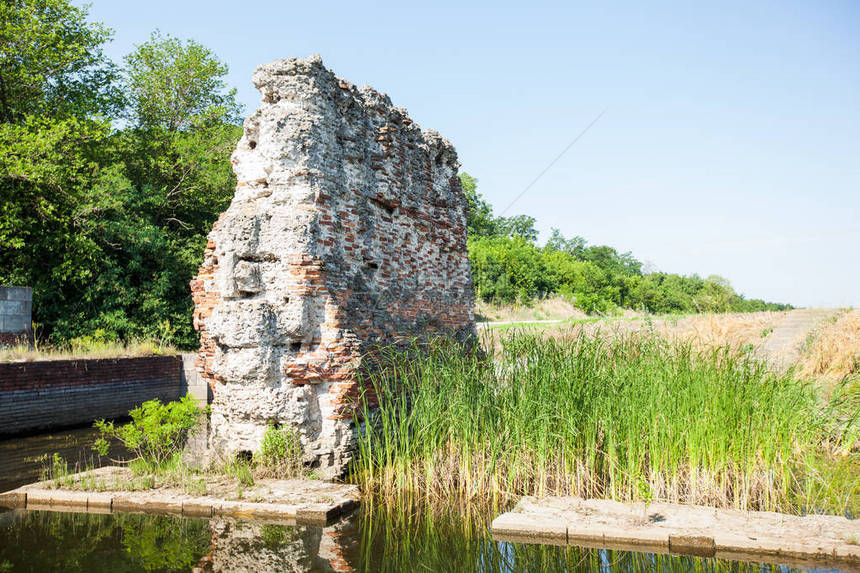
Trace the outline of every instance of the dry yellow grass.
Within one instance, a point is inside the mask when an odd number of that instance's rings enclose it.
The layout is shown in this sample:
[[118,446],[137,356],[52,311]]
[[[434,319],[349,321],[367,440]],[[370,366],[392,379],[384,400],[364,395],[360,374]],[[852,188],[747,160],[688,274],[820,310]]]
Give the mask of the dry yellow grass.
[[754,313],[737,313],[714,315],[700,315],[688,316],[676,321],[664,320],[655,322],[655,330],[664,335],[690,341],[697,347],[704,348],[727,346],[738,348],[751,346],[756,347],[762,344],[777,323],[785,316],[785,312],[756,312]]
[[530,305],[498,305],[486,303],[482,301],[476,301],[476,313],[484,320],[494,322],[521,322],[539,320],[564,320],[574,318],[586,318],[587,316],[584,312],[577,308],[570,302],[560,297],[552,297],[537,301]]
[[801,374],[805,376],[826,378],[832,380],[839,379],[850,374],[860,373],[860,309],[854,309],[843,313],[834,321],[823,326],[814,334],[814,338],[801,358],[798,366]]
[[[606,333],[624,333],[644,331],[657,333],[668,338],[674,338],[690,342],[699,349],[727,346],[736,349],[752,346],[757,347],[764,342],[769,334],[784,316],[786,312],[758,312],[705,315],[673,315],[653,317],[620,317],[580,322],[536,325],[514,325],[515,328],[536,328],[547,336],[559,338],[575,336],[582,332],[589,336],[599,332]],[[505,331],[499,328],[482,332],[482,342],[485,349],[501,350],[500,339]]]
[[25,345],[0,348],[0,362],[27,362],[49,360],[94,359],[174,354],[178,352],[175,348],[153,342],[135,342],[127,344],[111,342],[106,342],[80,347],[55,348],[51,347],[35,349]]
[[781,312],[757,312],[714,315],[697,315],[676,317],[668,316],[643,319],[598,322],[575,325],[572,330],[574,334],[583,329],[588,333],[609,328],[613,331],[626,332],[648,330],[669,338],[675,338],[691,342],[699,348],[709,348],[729,345],[734,348],[738,348],[750,345],[756,347],[764,341],[769,333],[785,314]]

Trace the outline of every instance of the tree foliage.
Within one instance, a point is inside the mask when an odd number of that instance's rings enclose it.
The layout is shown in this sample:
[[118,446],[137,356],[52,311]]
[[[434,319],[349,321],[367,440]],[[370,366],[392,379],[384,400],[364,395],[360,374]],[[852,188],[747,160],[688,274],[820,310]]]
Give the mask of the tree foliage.
[[126,58],[125,81],[120,81],[119,70],[102,55],[101,47],[112,35],[103,25],[86,21],[87,11],[64,0],[17,0],[2,5],[0,79],[15,103],[0,110],[0,282],[34,287],[34,319],[55,342],[95,333],[106,339],[156,338],[186,347],[195,346],[188,284],[200,262],[208,231],[230,200],[236,182],[228,158],[242,130],[235,122],[240,108],[222,80],[228,69],[206,47],[156,34]]
[[643,264],[629,252],[620,253],[614,248],[603,245],[588,245],[583,237],[566,238],[555,228],[543,247],[537,245],[537,232],[534,228],[534,219],[523,216],[506,218],[494,216],[491,207],[477,191],[477,180],[464,173],[461,178],[470,207],[468,246],[476,295],[483,300],[505,303],[526,302],[538,297],[554,294],[570,298],[576,306],[589,313],[606,312],[626,308],[658,313],[721,312],[735,311],[782,310],[790,306],[743,298],[737,294],[726,279],[715,275],[704,279],[696,275],[686,276],[656,272],[643,274]]
[[218,60],[211,50],[190,39],[184,43],[171,36],[162,37],[156,30],[149,41],[143,44],[125,58],[128,94],[130,101],[130,113],[140,127],[161,129],[175,131],[219,121],[236,122],[241,109],[235,100],[236,89],[227,89],[223,78],[228,72],[227,66]]
[[121,107],[122,97],[116,85],[116,67],[103,55],[102,46],[112,35],[111,31],[99,23],[87,22],[87,9],[75,7],[66,0],[7,0],[0,4],[0,122],[23,124],[31,116],[60,118],[69,116],[82,117],[98,114],[109,116]]

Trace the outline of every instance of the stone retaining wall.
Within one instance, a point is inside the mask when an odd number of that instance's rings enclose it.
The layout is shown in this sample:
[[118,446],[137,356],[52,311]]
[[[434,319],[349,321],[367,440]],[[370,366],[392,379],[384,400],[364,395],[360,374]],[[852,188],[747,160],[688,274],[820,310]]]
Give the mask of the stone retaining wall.
[[108,419],[125,416],[131,410],[145,401],[156,398],[166,401],[176,400],[185,393],[182,358],[178,356],[150,356],[148,357],[1,363],[0,367],[0,435],[5,436],[84,424],[100,418]]

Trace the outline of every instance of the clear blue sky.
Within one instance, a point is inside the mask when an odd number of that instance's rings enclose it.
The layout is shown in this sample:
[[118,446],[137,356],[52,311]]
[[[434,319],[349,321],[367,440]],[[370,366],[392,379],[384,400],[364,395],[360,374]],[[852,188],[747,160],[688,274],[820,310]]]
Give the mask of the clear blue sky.
[[604,108],[607,114],[507,213],[534,215],[545,240],[551,227],[626,251],[663,271],[722,275],[747,296],[810,306],[860,306],[860,3],[852,1],[781,2],[575,3],[524,2],[517,5],[438,1],[431,2],[147,1],[93,0],[91,15],[117,31],[108,53],[118,61],[154,29],[205,44],[230,66],[230,80],[250,113],[260,99],[249,80],[254,66],[277,58],[321,54],[326,65],[347,80],[386,92],[423,127],[436,129],[456,145],[464,170],[479,179],[479,191],[500,211]]

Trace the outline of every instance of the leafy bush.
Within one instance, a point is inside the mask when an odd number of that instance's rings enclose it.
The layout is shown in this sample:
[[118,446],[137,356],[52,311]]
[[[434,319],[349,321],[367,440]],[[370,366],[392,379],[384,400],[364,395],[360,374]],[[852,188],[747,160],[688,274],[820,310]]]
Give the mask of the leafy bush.
[[145,463],[160,466],[180,452],[190,431],[196,424],[204,412],[189,394],[180,400],[163,404],[158,399],[147,401],[130,412],[132,422],[118,426],[112,421],[98,420],[94,425],[100,432],[100,437],[95,441],[94,449],[103,456],[108,454],[111,439],[117,439],[129,450]]

